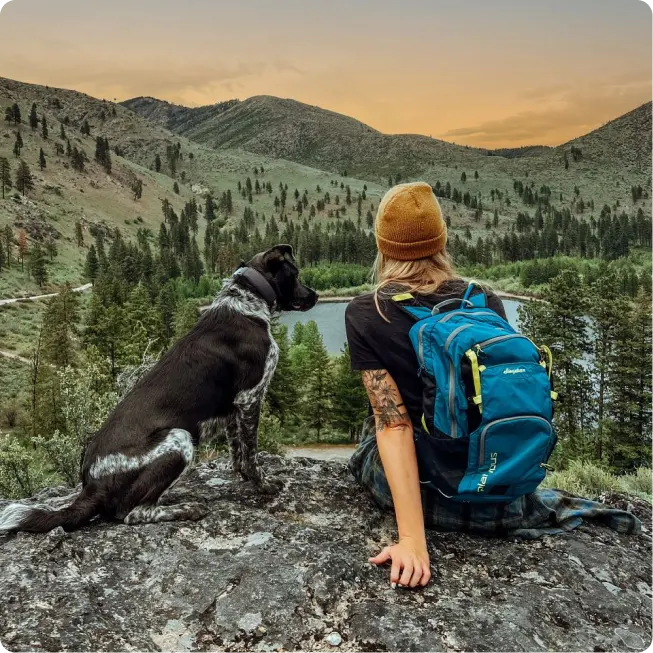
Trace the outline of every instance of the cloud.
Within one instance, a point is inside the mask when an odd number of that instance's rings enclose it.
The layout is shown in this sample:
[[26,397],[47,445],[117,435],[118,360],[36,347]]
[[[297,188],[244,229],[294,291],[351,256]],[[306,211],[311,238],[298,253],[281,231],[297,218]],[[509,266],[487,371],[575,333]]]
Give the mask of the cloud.
[[452,129],[443,134],[443,139],[459,139],[465,142],[494,146],[498,144],[512,145],[535,144],[557,144],[581,135],[651,99],[651,82],[649,77],[619,83],[610,81],[599,84],[587,84],[576,86],[562,84],[530,90],[523,95],[524,99],[531,101],[534,107],[501,119],[485,121],[471,126]]
[[215,102],[217,98],[242,88],[245,82],[266,77],[271,73],[299,75],[304,74],[297,66],[284,60],[262,61],[238,61],[232,62],[210,61],[188,64],[162,60],[153,61],[147,54],[134,61],[118,60],[87,60],[85,66],[79,66],[75,58],[35,58],[28,55],[21,60],[19,70],[29,70],[29,75],[21,75],[21,79],[83,91],[97,97],[108,97],[122,99],[143,95],[151,95],[174,102],[194,105]]

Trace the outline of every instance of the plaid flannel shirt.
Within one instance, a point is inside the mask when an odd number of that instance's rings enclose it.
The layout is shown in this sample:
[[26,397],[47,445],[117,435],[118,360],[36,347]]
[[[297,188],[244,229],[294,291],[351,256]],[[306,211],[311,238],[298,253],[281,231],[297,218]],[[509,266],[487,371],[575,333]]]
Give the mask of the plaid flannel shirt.
[[[525,539],[535,539],[542,536],[565,533],[579,526],[584,519],[594,520],[622,533],[640,533],[642,523],[631,513],[617,509],[555,489],[540,489],[509,504],[475,504],[455,502],[447,499],[429,487],[422,486],[422,500],[425,523],[427,527],[451,531],[466,531],[487,536],[507,536]],[[357,481],[370,492],[373,499],[382,509],[393,510],[393,500],[378,451],[373,417],[366,419],[360,444],[350,460],[349,467]]]

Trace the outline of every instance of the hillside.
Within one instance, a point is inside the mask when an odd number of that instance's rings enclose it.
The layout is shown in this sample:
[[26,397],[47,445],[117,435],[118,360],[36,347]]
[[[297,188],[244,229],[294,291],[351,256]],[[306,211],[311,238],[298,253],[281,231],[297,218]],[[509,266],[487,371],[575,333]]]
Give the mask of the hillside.
[[601,161],[605,165],[613,165],[638,171],[645,171],[650,173],[651,163],[652,135],[652,102],[647,102],[639,107],[609,122],[597,129],[556,148],[558,152],[562,150],[569,150],[572,145],[582,149],[583,155],[593,161]]
[[204,122],[238,104],[237,99],[196,108],[190,108],[149,97],[139,97],[120,103],[137,114],[148,120],[180,134],[184,134],[198,124]]
[[[271,96],[257,96],[234,104],[225,110],[222,105],[203,108],[203,120],[194,119],[200,109],[187,109],[186,120],[177,119],[175,130],[191,139],[214,148],[241,148],[248,151],[292,160],[323,169],[339,172],[347,171],[365,177],[384,178],[401,170],[408,174],[419,170],[425,162],[446,160],[471,161],[483,155],[482,151],[458,146],[419,135],[388,136],[355,119],[290,99],[282,99]],[[143,103],[136,99],[122,103],[145,116],[152,103]],[[184,114],[177,109],[178,116]]]
[[[502,159],[541,158],[550,161],[574,145],[586,150],[594,165],[605,166],[616,162],[623,168],[641,169],[651,151],[651,103],[646,104],[592,132],[557,148],[536,146],[490,150],[470,148],[419,135],[386,135],[350,117],[293,100],[258,95],[242,102],[234,101],[193,109],[189,109],[150,98],[137,98],[125,101],[124,105],[143,116],[152,119],[189,138],[216,148],[241,148],[252,152],[290,159],[316,167],[341,172],[345,170],[364,176],[394,174],[398,171],[409,176],[432,164],[447,163],[469,166],[499,166],[496,156]],[[522,166],[515,165],[512,172],[518,172]],[[494,162],[484,161],[489,153]]]
[[[438,182],[460,187],[462,172],[466,173],[467,181],[462,190],[477,195],[488,207],[492,191],[500,191],[506,198],[511,196],[514,179],[537,188],[548,186],[561,207],[572,205],[575,198],[598,207],[619,205],[628,212],[632,207],[631,186],[640,185],[651,195],[651,103],[646,104],[594,131],[556,148],[538,146],[490,151],[465,147],[419,135],[385,135],[350,117],[295,101],[259,95],[244,101],[186,110],[157,100],[142,98],[126,101],[124,105],[143,115],[150,115],[160,122],[163,118],[176,132],[219,151],[239,150],[291,160],[317,168],[355,176],[385,184],[388,178],[405,180],[422,179],[434,185]],[[502,202],[497,206],[493,201],[491,205],[512,220],[517,212]],[[644,210],[649,210],[651,199],[644,199]]]
[[[211,149],[173,133],[155,121],[150,121],[119,105],[73,91],[23,83],[0,77],[0,107],[4,110],[17,102],[21,113],[21,124],[15,125],[5,120],[0,123],[0,156],[9,159],[12,183],[20,160],[27,162],[34,177],[34,189],[27,192],[24,198],[14,189],[8,190],[6,200],[0,199],[0,229],[10,226],[16,235],[18,229],[25,227],[30,242],[52,238],[57,242],[58,256],[49,265],[50,281],[55,285],[67,280],[76,283],[82,281],[82,264],[92,239],[88,230],[96,223],[107,229],[118,227],[126,238],[134,238],[139,228],[147,228],[156,233],[162,220],[161,201],[168,200],[178,215],[186,202],[195,196],[201,204],[209,191],[216,197],[230,188],[234,196],[233,221],[241,220],[245,207],[250,207],[260,216],[274,214],[273,194],[254,194],[251,204],[237,192],[237,185],[253,175],[253,169],[263,167],[266,173],[259,178],[277,189],[280,183],[287,184],[291,193],[297,188],[314,198],[318,184],[327,187],[334,175],[289,161],[241,151]],[[39,287],[20,266],[0,272],[0,297],[37,293]],[[61,137],[62,126],[71,146],[85,152],[87,161],[83,172],[75,171],[68,156],[57,153],[57,146],[67,144]],[[112,170],[109,176],[94,159],[96,135],[108,138],[111,150]],[[181,154],[173,175],[167,164],[166,151],[178,143]],[[366,209],[381,198],[383,187],[368,182]],[[84,225],[85,245],[79,249],[74,242],[75,224],[78,220]],[[143,182],[143,195],[135,200],[130,185],[134,176]],[[34,131],[28,126],[32,103],[36,103],[39,125]],[[19,158],[13,151],[17,133],[21,134],[24,145]],[[365,182],[348,178],[353,192],[362,191]],[[49,134],[47,140],[42,137],[41,117],[46,116]],[[39,170],[39,152],[42,147],[46,158],[46,169]],[[86,119],[90,128],[90,136],[82,136],[80,129]],[[162,161],[161,171],[157,173],[154,168],[156,154]],[[205,225],[202,219],[198,239],[201,244]],[[175,181],[179,187],[179,196],[173,192]],[[114,154],[117,146],[121,156]]]

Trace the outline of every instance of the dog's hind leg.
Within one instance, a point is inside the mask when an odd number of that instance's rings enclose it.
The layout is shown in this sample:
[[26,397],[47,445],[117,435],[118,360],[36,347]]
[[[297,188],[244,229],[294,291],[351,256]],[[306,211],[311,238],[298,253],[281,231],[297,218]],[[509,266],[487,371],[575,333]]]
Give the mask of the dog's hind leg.
[[96,462],[91,469],[91,474],[96,478],[108,475],[123,474],[135,474],[134,479],[126,489],[115,509],[115,517],[129,524],[158,521],[190,519],[198,519],[206,515],[206,509],[200,504],[193,503],[169,506],[160,506],[156,505],[161,496],[177,482],[192,462],[194,447],[190,433],[181,429],[171,429],[160,443],[151,451],[141,456],[133,457],[121,455],[109,456]]
[[164,521],[187,520],[196,520],[206,516],[208,511],[203,505],[195,502],[167,505],[158,505],[158,501],[165,492],[173,487],[189,466],[188,462],[178,453],[171,453],[163,456],[151,463],[144,469],[126,495],[121,508],[121,515],[125,515],[124,520],[125,524],[150,523]]

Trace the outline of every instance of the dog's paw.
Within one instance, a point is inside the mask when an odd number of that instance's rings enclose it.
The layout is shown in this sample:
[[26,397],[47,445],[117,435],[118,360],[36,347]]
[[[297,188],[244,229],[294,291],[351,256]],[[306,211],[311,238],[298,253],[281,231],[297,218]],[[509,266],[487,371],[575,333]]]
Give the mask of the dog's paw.
[[278,479],[266,479],[256,484],[256,488],[259,493],[269,495],[273,495],[278,493],[283,487],[283,482]]
[[202,519],[208,515],[209,510],[204,504],[193,502],[184,504],[184,518],[188,520],[195,521]]

